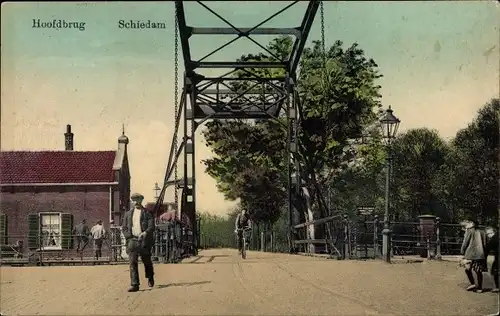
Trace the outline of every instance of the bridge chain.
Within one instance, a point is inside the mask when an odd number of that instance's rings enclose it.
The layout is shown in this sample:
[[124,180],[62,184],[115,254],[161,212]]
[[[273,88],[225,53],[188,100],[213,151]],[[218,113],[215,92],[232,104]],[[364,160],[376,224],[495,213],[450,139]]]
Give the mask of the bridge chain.
[[[178,59],[179,41],[178,10],[176,5],[175,9],[174,26],[174,123],[173,127],[177,125],[177,113],[179,109],[178,98],[179,91],[178,76]],[[174,186],[174,197],[175,209],[177,213],[179,207],[179,203],[178,184],[177,185],[178,177],[178,165],[177,161],[178,147],[178,141],[177,136],[173,138],[174,155],[174,159],[175,163],[174,168],[174,177],[175,181]]]
[[321,1],[320,4],[320,13],[321,33],[321,42],[322,46],[323,60],[325,68],[326,68],[326,64],[327,60],[325,42],[325,32],[324,13],[324,1]]

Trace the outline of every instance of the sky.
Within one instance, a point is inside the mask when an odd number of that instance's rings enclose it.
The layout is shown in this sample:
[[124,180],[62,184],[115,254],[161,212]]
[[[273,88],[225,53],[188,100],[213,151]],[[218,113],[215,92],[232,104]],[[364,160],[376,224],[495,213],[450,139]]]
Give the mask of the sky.
[[[75,150],[114,150],[123,125],[129,140],[129,160],[132,178],[132,191],[142,193],[148,201],[154,201],[154,182],[162,183],[167,163],[173,129],[174,92],[174,4],[169,2],[33,3],[1,3],[1,150],[64,150],[64,134],[67,123],[72,125]],[[382,101],[385,106],[391,105],[395,115],[401,119],[400,130],[422,127],[435,129],[448,140],[474,118],[478,109],[492,98],[499,95],[500,7],[493,1],[417,2],[325,2],[325,34],[327,46],[340,39],[347,46],[357,42],[367,55],[375,60],[384,76],[379,82],[382,87]],[[206,5],[238,27],[252,27],[287,5],[290,1],[232,2],[205,1]],[[201,160],[212,156],[198,131],[196,152],[197,210],[223,215],[236,204],[225,199],[217,190],[214,180],[205,173]],[[187,25],[201,27],[228,27],[198,3],[185,3]],[[193,36],[191,43],[193,58],[200,58],[232,38],[232,36]],[[307,2],[301,2],[262,27],[296,27],[300,24]],[[248,52],[260,52],[259,46],[242,39],[207,60],[230,61]],[[85,22],[85,30],[33,28],[33,20],[42,22],[56,19],[71,22]],[[166,23],[166,29],[119,29],[119,20],[148,20]],[[319,11],[307,42],[320,39],[320,16]],[[264,35],[258,42],[264,45],[271,39]],[[173,200],[173,193],[169,192],[164,200]]]

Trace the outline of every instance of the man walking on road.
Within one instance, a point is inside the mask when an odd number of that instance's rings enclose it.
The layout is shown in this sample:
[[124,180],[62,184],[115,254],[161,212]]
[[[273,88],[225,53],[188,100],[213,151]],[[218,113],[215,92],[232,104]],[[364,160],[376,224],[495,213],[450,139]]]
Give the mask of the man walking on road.
[[98,220],[96,224],[91,229],[91,234],[94,241],[94,248],[95,256],[96,260],[99,260],[99,257],[102,257],[102,246],[104,238],[106,233],[101,220]]
[[122,229],[123,234],[126,239],[127,251],[129,258],[131,286],[127,292],[135,292],[139,290],[139,286],[138,257],[140,256],[143,262],[145,270],[145,275],[148,280],[149,287],[154,287],[154,271],[151,256],[151,249],[153,245],[154,239],[153,235],[155,226],[153,215],[146,211],[142,204],[144,197],[140,194],[135,193],[130,197],[135,207],[125,213]]
[[89,243],[89,239],[90,231],[86,223],[86,219],[83,219],[80,223],[75,226],[72,233],[75,238],[76,236],[77,243],[77,247],[76,251],[79,252],[83,252],[83,251],[88,244]]

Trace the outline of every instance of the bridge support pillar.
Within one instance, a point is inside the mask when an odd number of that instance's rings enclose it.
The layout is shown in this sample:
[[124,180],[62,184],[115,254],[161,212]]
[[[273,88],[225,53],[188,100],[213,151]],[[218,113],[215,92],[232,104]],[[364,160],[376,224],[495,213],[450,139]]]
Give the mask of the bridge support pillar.
[[[297,154],[299,149],[298,128],[298,112],[297,95],[295,89],[295,83],[293,78],[288,75],[285,77],[286,103],[287,133],[287,153],[288,189],[287,187],[288,197],[287,209],[289,217],[289,239],[290,243],[289,247],[290,253],[296,252],[295,240],[296,234],[295,227],[295,214],[304,210],[299,210],[297,206],[302,204],[298,202],[302,192],[301,188],[302,184],[300,175],[301,171]],[[293,203],[294,199],[296,203]]]
[[197,241],[198,232],[196,212],[196,193],[195,189],[196,177],[195,142],[195,134],[197,125],[195,120],[194,109],[196,104],[197,92],[194,72],[187,71],[184,76],[184,90],[186,94],[183,107],[184,111],[183,134],[184,153],[183,176],[183,192],[182,196],[184,209],[181,209],[181,212],[186,214],[190,222],[192,231],[192,235],[189,239],[193,244],[193,255],[197,255]]
[[[294,82],[301,57],[317,11],[321,1],[309,0],[300,26],[288,28],[267,28],[262,25],[282,14],[298,2],[293,3],[273,14],[252,28],[241,28],[235,26],[201,2],[197,3],[211,14],[217,15],[218,19],[231,27],[194,27],[187,24],[183,1],[175,1],[175,18],[178,34],[175,45],[175,55],[179,42],[182,50],[184,71],[184,87],[179,108],[184,109],[175,114],[175,131],[173,139],[177,140],[177,132],[180,128],[181,116],[183,116],[183,140],[179,150],[175,149],[170,155],[163,188],[156,203],[155,210],[158,210],[163,202],[167,185],[182,151],[184,176],[180,185],[183,190],[181,213],[190,210],[188,215],[193,229],[193,240],[197,249],[198,229],[196,224],[195,133],[198,126],[209,120],[246,119],[258,120],[271,119],[281,122],[282,115],[285,110],[288,123],[288,209],[290,217],[290,249],[294,248],[293,240],[294,208],[292,204],[292,181],[296,181],[295,192],[297,196],[301,195],[297,146],[298,106]],[[207,61],[210,57],[240,38],[247,38],[258,43],[250,37],[259,36],[280,35],[291,36],[294,42],[291,53],[288,58],[264,61],[239,60],[235,61],[218,61],[216,56],[214,61]],[[238,36],[218,47],[203,57],[196,59],[192,56],[190,43],[193,39],[193,35],[205,35],[210,43],[208,36],[215,35]],[[252,69],[270,69],[271,77],[252,71]],[[292,171],[296,169],[296,176],[292,177]],[[175,148],[176,141],[171,144]],[[222,69],[231,70],[227,72]]]
[[384,228],[382,232],[383,236],[382,243],[382,252],[383,260],[389,263],[391,262],[391,237],[392,231],[388,228]]

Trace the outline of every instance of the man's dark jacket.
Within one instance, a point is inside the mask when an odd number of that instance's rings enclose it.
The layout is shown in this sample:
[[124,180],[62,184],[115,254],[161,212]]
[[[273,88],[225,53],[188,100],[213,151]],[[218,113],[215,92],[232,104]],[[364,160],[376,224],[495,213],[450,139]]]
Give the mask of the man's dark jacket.
[[[151,213],[150,213],[144,208],[142,208],[142,213],[140,219],[141,227],[141,231],[147,233],[143,238],[142,246],[145,248],[151,248],[154,243],[154,238],[155,222],[154,218]],[[133,237],[132,232],[132,226],[133,214],[136,209],[134,208],[125,213],[124,217],[124,221],[122,227],[122,231],[125,238],[127,242]]]
[[89,239],[88,238],[90,235],[90,231],[87,225],[83,223],[80,223],[76,225],[73,230],[73,235],[78,238],[80,238],[85,241]]

